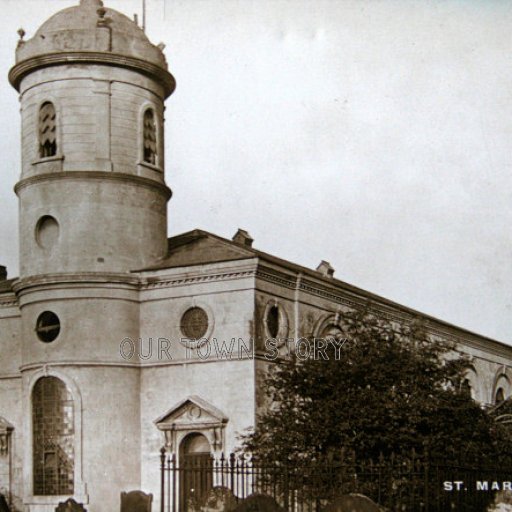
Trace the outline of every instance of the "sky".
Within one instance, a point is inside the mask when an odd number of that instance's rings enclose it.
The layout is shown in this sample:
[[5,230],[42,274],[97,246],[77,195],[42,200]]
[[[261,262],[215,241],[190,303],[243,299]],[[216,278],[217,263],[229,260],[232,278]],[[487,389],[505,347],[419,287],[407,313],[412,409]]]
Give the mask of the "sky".
[[[147,33],[153,43],[164,42],[170,69],[177,81],[177,90],[166,102],[166,179],[174,194],[169,204],[169,232],[170,236],[199,227],[230,239],[239,227],[250,232],[256,248],[315,269],[322,259],[331,262],[337,278],[469,330],[512,344],[512,185],[512,80],[511,51],[512,1],[489,0],[147,0]],[[0,0],[2,33],[0,44],[0,153],[0,263],[8,266],[10,278],[17,275],[17,203],[13,188],[20,173],[19,108],[16,92],[8,85],[7,74],[13,63],[18,28],[23,27],[28,39],[49,16],[79,0]],[[142,0],[105,0],[105,5],[141,19]]]

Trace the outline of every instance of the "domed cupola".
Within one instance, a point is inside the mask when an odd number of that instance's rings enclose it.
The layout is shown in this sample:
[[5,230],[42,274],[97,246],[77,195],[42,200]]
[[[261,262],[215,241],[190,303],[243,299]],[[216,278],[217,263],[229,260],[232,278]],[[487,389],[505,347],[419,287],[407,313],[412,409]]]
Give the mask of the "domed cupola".
[[100,0],[81,0],[79,5],[60,11],[47,20],[31,39],[25,40],[23,30],[16,52],[16,65],[10,70],[9,80],[20,94],[22,165],[20,180],[15,187],[20,203],[20,276],[84,272],[124,272],[146,266],[165,256],[167,249],[167,205],[171,192],[165,181],[164,122],[164,101],[175,89],[175,80],[168,70],[162,47],[153,45],[138,25],[123,14],[105,7]]
[[60,11],[50,18],[40,27],[32,38],[26,41],[20,39],[16,53],[16,63],[9,75],[10,82],[18,91],[22,78],[35,69],[55,65],[75,63],[102,63],[106,61],[111,65],[117,65],[127,68],[134,68],[158,79],[163,83],[166,97],[172,93],[175,87],[175,80],[168,71],[165,57],[160,47],[153,45],[139,26],[125,15],[104,6],[102,0],[80,0],[80,4]]

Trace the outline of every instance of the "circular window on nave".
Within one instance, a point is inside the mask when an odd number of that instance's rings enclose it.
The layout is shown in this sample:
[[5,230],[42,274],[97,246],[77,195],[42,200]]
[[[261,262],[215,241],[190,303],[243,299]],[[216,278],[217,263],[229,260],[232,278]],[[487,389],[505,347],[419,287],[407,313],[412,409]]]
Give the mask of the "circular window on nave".
[[183,335],[190,340],[197,340],[203,338],[206,334],[209,326],[208,315],[204,309],[195,306],[186,310],[181,319],[180,326]]

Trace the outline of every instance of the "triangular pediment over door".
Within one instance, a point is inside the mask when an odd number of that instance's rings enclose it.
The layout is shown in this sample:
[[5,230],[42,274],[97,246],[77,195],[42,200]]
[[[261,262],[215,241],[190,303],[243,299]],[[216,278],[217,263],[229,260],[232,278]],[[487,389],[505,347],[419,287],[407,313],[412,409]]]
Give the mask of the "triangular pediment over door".
[[159,430],[163,432],[165,436],[166,447],[172,452],[176,451],[182,439],[190,433],[195,432],[202,434],[207,438],[210,443],[213,452],[222,452],[224,443],[224,430],[229,418],[216,407],[200,397],[194,395],[186,398],[176,404],[158,418],[154,422]]

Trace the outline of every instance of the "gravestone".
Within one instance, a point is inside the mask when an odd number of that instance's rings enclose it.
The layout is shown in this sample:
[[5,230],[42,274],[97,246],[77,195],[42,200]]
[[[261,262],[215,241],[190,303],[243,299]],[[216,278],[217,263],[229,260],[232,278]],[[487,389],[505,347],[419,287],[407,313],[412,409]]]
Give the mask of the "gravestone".
[[59,503],[56,509],[55,508],[55,512],[87,512],[83,505],[79,503],[77,503],[74,499],[70,498],[64,502]]
[[2,494],[0,494],[0,512],[10,512],[10,508],[9,507],[6,499],[4,495]]
[[382,512],[384,510],[367,497],[359,494],[348,494],[335,499],[332,503],[325,508],[322,512]]
[[153,495],[151,494],[147,494],[142,491],[136,490],[128,492],[121,492],[121,512],[151,512],[151,510]]
[[238,505],[233,512],[284,512],[284,508],[283,510],[274,499],[268,496],[260,494],[254,494],[241,501]]
[[238,503],[237,500],[230,489],[226,487],[218,486],[209,490],[202,503],[199,508],[199,512],[232,512],[236,507]]

